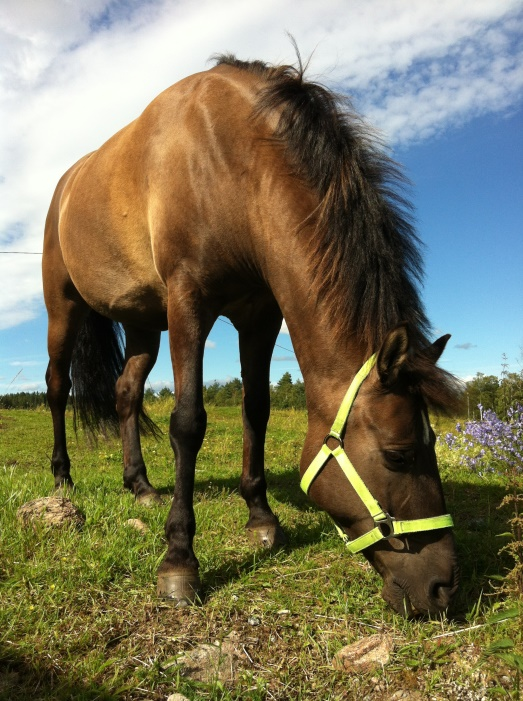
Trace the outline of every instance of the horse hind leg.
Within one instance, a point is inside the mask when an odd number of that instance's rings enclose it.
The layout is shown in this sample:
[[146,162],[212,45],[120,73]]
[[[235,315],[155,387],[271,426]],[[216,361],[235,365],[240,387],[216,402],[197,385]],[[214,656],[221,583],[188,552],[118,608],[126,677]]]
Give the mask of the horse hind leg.
[[65,412],[71,387],[70,372],[72,356],[78,332],[87,313],[87,308],[85,304],[64,296],[59,302],[55,299],[52,305],[48,305],[48,343],[49,361],[46,373],[47,399],[53,422],[54,443],[51,461],[51,469],[54,477],[55,489],[74,486],[70,473],[70,461],[67,449],[66,438]]
[[[144,418],[142,410],[144,387],[145,381],[157,358],[160,341],[160,331],[146,331],[125,325],[126,345],[125,363],[123,371],[116,384],[116,406],[119,419],[123,452],[124,472],[123,476],[124,486],[135,495],[137,502],[147,505],[162,502],[161,496],[149,482],[142,453],[140,439],[140,418]],[[154,433],[154,427],[148,426]]]
[[242,418],[244,431],[243,448],[243,466],[240,484],[240,492],[249,509],[249,518],[246,528],[251,539],[254,543],[266,548],[276,548],[284,546],[288,541],[277,517],[270,508],[267,499],[267,488],[264,469],[266,429],[270,413],[270,362],[275,342],[281,326],[282,316],[275,304],[269,304],[256,314],[250,315],[249,321],[239,327],[239,339],[243,386]]

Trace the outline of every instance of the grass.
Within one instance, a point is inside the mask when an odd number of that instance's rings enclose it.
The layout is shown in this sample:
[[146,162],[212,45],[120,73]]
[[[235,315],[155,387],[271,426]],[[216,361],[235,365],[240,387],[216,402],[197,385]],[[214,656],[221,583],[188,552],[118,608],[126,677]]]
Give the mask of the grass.
[[[29,698],[34,701],[163,699],[177,691],[189,698],[216,701],[388,699],[400,691],[420,693],[419,699],[520,699],[518,672],[509,654],[521,652],[523,620],[515,602],[496,596],[491,577],[504,575],[509,564],[498,554],[507,525],[497,507],[506,492],[503,478],[493,475],[481,478],[457,466],[455,456],[440,446],[440,465],[449,509],[455,518],[463,584],[447,618],[405,621],[388,608],[379,595],[381,580],[361,556],[351,557],[345,552],[328,517],[314,507],[298,488],[297,466],[306,422],[304,411],[274,411],[267,444],[267,471],[271,503],[290,538],[290,548],[274,554],[253,550],[242,528],[248,515],[237,490],[241,456],[241,426],[238,408],[209,408],[209,430],[197,464],[195,503],[198,527],[195,545],[206,590],[204,606],[179,610],[160,602],[155,595],[156,570],[164,555],[163,525],[169,505],[143,508],[122,487],[120,444],[112,439],[91,447],[81,436],[69,446],[77,488],[71,498],[87,517],[83,530],[21,527],[15,511],[29,500],[53,493],[48,461],[52,447],[50,414],[46,411],[2,411],[0,418],[0,603],[0,700]],[[238,675],[234,683],[203,684],[181,676],[176,656],[200,644],[223,640],[233,632],[239,641]],[[332,670],[332,657],[341,647],[380,630],[394,636],[395,648],[390,664],[370,675],[349,675]],[[172,455],[167,436],[168,408],[155,406],[152,410],[165,435],[161,441],[144,440],[144,453],[151,480],[167,497],[173,489]],[[150,529],[144,534],[126,525],[128,518],[140,518]],[[441,423],[435,428],[443,433],[449,427]]]

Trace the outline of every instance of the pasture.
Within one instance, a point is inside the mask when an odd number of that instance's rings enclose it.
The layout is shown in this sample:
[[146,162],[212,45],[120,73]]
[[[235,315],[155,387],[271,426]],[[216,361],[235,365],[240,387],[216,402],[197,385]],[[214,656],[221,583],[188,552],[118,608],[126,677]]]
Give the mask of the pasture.
[[[205,589],[204,605],[177,609],[156,598],[156,570],[166,551],[163,530],[174,479],[168,432],[169,407],[156,402],[149,410],[165,434],[159,441],[144,438],[143,451],[151,480],[165,498],[164,506],[140,507],[122,487],[120,441],[108,439],[91,446],[81,434],[69,444],[76,490],[69,496],[87,517],[83,529],[22,526],[15,513],[22,504],[53,492],[53,480],[49,467],[52,442],[50,413],[46,410],[1,410],[0,421],[0,699],[105,701],[165,699],[176,691],[191,699],[256,701],[314,699],[329,701],[348,699],[446,699],[467,700],[520,698],[520,676],[508,653],[522,651],[522,615],[515,603],[496,594],[494,585],[510,565],[499,554],[509,515],[497,509],[506,491],[503,478],[493,473],[481,477],[458,466],[454,455],[439,441],[438,453],[448,509],[453,516],[461,569],[461,586],[446,619],[405,620],[393,612],[379,596],[381,581],[362,556],[346,553],[329,517],[315,508],[299,488],[297,465],[306,428],[305,411],[273,410],[269,427],[266,461],[270,503],[289,536],[290,546],[275,554],[253,549],[243,530],[248,513],[237,489],[241,462],[241,426],[239,409],[209,407],[208,431],[197,464],[195,498],[197,529],[195,545]],[[387,632],[395,641],[390,663],[365,675],[344,673],[332,669],[332,657],[343,646],[377,632]],[[184,674],[179,656],[202,645],[234,640],[235,668],[230,678],[203,682]],[[138,517],[149,529],[138,532],[125,522]],[[436,433],[448,431],[453,424],[436,420]]]

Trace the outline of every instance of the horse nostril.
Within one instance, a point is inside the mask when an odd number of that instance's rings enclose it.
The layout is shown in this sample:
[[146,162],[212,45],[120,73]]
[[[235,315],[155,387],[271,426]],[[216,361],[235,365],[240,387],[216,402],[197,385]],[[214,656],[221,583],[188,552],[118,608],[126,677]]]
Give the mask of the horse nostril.
[[438,581],[431,582],[429,589],[429,598],[436,604],[438,608],[442,610],[447,608],[454,592],[454,587],[447,585],[449,584]]

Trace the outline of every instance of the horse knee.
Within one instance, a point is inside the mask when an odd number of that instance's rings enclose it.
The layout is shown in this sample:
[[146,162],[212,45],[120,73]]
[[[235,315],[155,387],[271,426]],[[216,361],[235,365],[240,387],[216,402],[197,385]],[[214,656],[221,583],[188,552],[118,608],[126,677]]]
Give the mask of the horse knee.
[[198,452],[203,442],[207,425],[207,414],[203,407],[187,409],[181,406],[177,406],[171,414],[169,435],[172,447],[176,451],[178,447],[183,445],[186,449],[191,449]]

